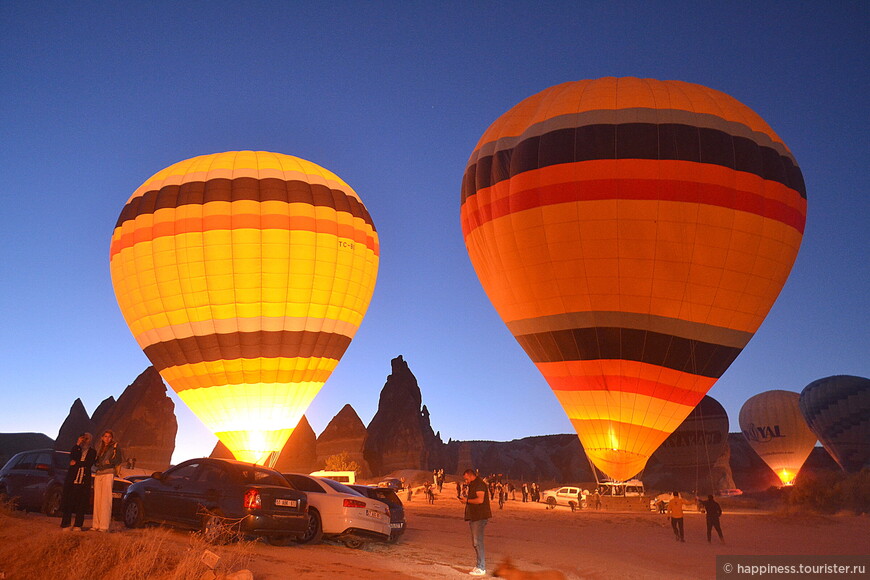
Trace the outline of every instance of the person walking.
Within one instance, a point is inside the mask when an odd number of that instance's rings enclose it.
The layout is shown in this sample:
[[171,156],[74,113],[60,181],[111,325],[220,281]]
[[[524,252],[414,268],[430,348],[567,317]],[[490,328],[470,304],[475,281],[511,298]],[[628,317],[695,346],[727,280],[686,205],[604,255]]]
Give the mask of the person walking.
[[[92,437],[90,433],[85,432],[78,437],[77,442],[70,451],[70,461],[63,488],[62,505],[62,517],[60,527],[65,530],[81,531],[89,501],[92,482],[92,475],[91,471],[96,459],[96,451],[91,447]],[[75,520],[71,529],[70,525],[74,513]]]
[[108,532],[111,524],[112,504],[112,488],[116,469],[122,464],[123,460],[121,449],[115,440],[113,431],[107,429],[102,433],[100,446],[96,454],[96,460],[93,468],[95,473],[94,480],[94,496],[92,530],[100,532]]
[[464,519],[469,522],[472,541],[476,554],[476,566],[468,573],[473,576],[486,576],[484,540],[484,533],[485,527],[492,515],[490,500],[486,483],[471,469],[467,469],[462,476],[467,486],[467,495],[458,497],[465,506],[465,512]]
[[679,491],[674,491],[672,499],[668,502],[667,510],[670,515],[672,527],[676,541],[685,542],[684,535],[684,530],[683,507],[685,505],[685,501],[680,496]]
[[702,502],[705,508],[707,542],[711,543],[712,530],[716,529],[720,542],[724,544],[724,538],[720,523],[720,518],[722,514],[721,506],[714,499],[713,495],[708,495],[707,500]]

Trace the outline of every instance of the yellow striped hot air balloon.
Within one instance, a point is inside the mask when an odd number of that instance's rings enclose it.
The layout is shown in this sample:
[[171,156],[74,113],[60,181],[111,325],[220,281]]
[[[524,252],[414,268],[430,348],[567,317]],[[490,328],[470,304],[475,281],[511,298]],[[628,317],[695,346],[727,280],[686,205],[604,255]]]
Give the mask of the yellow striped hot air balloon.
[[485,290],[507,326],[546,379],[571,420],[591,461],[613,479],[624,480],[641,471],[650,455],[685,418],[752,337],[779,294],[798,252],[805,223],[806,197],[802,175],[788,147],[756,113],[724,93],[691,83],[632,78],[604,78],[559,84],[526,99],[497,119],[482,136],[468,161],[462,185],[461,224],[470,259]]
[[134,192],[121,212],[112,237],[110,259],[112,281],[121,312],[144,353],[185,403],[238,459],[261,463],[273,461],[353,338],[369,305],[375,285],[379,256],[378,236],[370,215],[357,194],[334,173],[303,159],[277,153],[244,151],[200,156],[173,165],[153,175]]

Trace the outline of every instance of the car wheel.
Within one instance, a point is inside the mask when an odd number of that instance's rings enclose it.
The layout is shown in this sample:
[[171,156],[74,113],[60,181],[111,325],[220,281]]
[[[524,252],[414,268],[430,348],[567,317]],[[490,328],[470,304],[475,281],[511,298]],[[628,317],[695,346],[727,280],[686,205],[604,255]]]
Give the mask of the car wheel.
[[129,528],[140,528],[144,523],[144,510],[142,500],[137,497],[130,497],[123,503],[123,518],[125,526]]
[[357,538],[347,538],[342,541],[348,548],[357,549],[361,549],[365,542]]
[[315,544],[320,542],[323,534],[321,520],[318,510],[309,509],[308,514],[308,526],[304,534],[296,540],[298,543],[305,544]]
[[546,501],[547,504],[552,508],[556,507],[556,499],[553,497],[548,497]]
[[209,543],[217,545],[223,545],[229,543],[236,534],[227,523],[222,513],[218,510],[214,510],[206,513],[202,516],[200,530],[205,540]]
[[56,486],[51,488],[47,491],[43,505],[42,512],[49,516],[53,516],[60,515],[61,510],[62,496],[63,493],[61,488]]

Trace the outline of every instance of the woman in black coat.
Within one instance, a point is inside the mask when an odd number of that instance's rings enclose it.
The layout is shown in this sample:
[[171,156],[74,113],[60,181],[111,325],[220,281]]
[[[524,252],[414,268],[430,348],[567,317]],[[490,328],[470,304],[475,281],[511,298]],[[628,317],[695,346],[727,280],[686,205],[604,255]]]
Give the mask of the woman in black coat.
[[62,505],[63,516],[60,524],[62,529],[69,530],[72,515],[75,514],[75,521],[72,530],[80,532],[84,522],[84,515],[90,504],[90,500],[92,480],[92,467],[96,460],[96,451],[91,445],[92,437],[90,433],[83,433],[78,439],[76,445],[70,450],[70,461],[64,485]]

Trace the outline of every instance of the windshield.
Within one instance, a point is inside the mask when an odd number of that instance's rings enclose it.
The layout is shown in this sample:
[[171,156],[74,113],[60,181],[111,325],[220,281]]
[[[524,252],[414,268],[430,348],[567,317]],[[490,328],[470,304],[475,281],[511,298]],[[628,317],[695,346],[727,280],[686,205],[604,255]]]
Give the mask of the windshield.
[[289,487],[287,482],[279,473],[266,469],[252,466],[243,468],[240,472],[242,479],[245,483],[253,483],[279,486],[284,487]]
[[362,496],[361,493],[343,484],[328,478],[320,478],[320,482],[321,481],[336,491],[342,493],[346,493],[354,495]]

